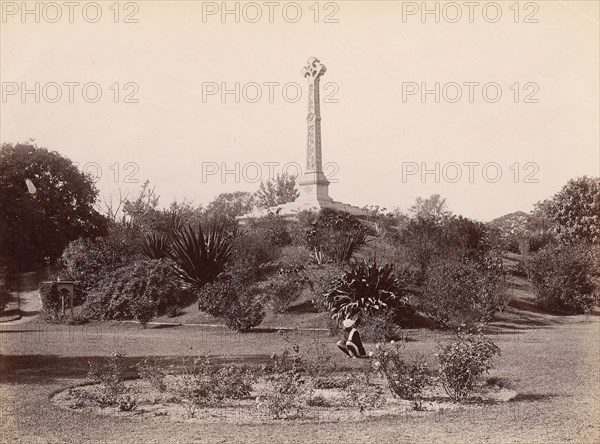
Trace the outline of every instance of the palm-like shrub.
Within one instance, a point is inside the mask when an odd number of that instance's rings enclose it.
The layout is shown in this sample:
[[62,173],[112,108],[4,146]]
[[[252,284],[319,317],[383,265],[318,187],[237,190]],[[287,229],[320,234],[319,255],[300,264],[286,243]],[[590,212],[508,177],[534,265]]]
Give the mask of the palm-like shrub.
[[157,232],[152,232],[149,234],[143,235],[140,245],[140,249],[142,254],[147,258],[151,260],[156,259],[161,259],[167,257],[167,254],[169,246],[168,238],[162,234]]
[[174,270],[183,281],[195,287],[199,288],[208,282],[212,282],[223,270],[231,254],[231,241],[223,226],[211,227],[205,235],[200,224],[195,228],[189,225],[174,229],[170,247],[167,252],[168,256],[175,261]]
[[395,276],[392,265],[377,266],[376,262],[359,261],[352,268],[334,281],[332,288],[325,297],[333,319],[342,319],[359,316],[363,314],[372,315],[388,309],[394,309],[406,303],[403,293],[403,288]]

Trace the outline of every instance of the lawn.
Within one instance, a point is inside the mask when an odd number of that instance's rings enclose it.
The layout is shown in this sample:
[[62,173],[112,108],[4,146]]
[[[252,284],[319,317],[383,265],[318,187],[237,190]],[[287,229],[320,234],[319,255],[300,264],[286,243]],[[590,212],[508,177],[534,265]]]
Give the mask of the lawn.
[[[219,361],[256,363],[267,362],[273,352],[279,352],[286,345],[277,331],[266,329],[247,334],[236,334],[226,329],[194,325],[152,325],[145,329],[134,323],[94,323],[78,326],[57,325],[34,321],[17,325],[0,325],[0,400],[0,443],[127,443],[240,442],[249,443],[272,442],[337,442],[344,440],[355,442],[488,442],[493,443],[516,442],[531,443],[600,442],[600,318],[596,316],[554,316],[537,311],[532,303],[529,289],[524,281],[515,280],[511,287],[513,302],[486,331],[503,352],[489,376],[500,379],[519,394],[514,400],[502,404],[466,405],[452,411],[399,415],[353,422],[293,421],[273,421],[268,424],[244,424],[230,420],[209,424],[140,415],[133,412],[116,418],[60,409],[49,399],[54,393],[84,381],[88,368],[87,360],[121,351],[126,354],[128,363],[138,362],[146,356],[158,356],[167,361],[176,360],[178,356],[209,353]],[[423,329],[408,330],[407,356],[433,352],[437,342],[447,337],[447,333]],[[330,344],[333,350],[336,339],[323,330],[288,332],[289,339],[303,349],[315,338]],[[290,326],[305,325],[306,318],[297,314],[276,318],[277,323]],[[365,365],[366,361],[350,361],[340,358],[342,367]]]

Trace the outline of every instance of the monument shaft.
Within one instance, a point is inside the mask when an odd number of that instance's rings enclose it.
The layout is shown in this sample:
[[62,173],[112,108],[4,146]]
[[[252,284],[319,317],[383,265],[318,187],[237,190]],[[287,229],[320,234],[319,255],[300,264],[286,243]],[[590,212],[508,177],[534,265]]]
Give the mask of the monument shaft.
[[316,57],[311,57],[302,71],[303,75],[308,81],[308,102],[307,125],[306,169],[302,177],[299,181],[300,191],[300,200],[318,200],[332,201],[328,194],[328,188],[329,182],[323,173],[322,160],[321,133],[320,96],[320,77],[326,72],[326,68]]

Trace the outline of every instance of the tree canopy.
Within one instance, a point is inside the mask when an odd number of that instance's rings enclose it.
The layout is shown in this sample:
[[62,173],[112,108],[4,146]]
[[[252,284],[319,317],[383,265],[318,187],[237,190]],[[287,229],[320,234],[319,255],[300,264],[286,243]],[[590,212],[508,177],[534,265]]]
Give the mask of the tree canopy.
[[10,269],[19,271],[32,270],[47,262],[58,258],[69,241],[82,237],[89,237],[107,234],[108,221],[94,209],[98,191],[92,178],[78,170],[71,160],[54,151],[39,147],[30,142],[14,144],[3,143],[0,152],[0,254]]
[[255,193],[256,205],[262,208],[267,208],[294,201],[300,195],[296,187],[296,177],[283,172],[283,174],[279,174],[273,179],[267,181],[266,183],[261,181],[258,191]]
[[554,228],[559,239],[566,243],[585,241],[595,243],[600,243],[600,178],[584,176],[580,178],[570,180],[561,190],[548,200],[541,202],[537,205],[537,211],[543,213],[555,224]]

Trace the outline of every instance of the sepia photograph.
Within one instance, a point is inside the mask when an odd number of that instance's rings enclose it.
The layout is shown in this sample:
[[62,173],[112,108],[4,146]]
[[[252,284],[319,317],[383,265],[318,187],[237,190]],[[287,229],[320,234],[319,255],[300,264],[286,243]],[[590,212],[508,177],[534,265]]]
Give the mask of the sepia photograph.
[[0,1],[0,444],[383,443],[600,444],[600,0],[403,1],[399,0],[217,1],[186,0]]

